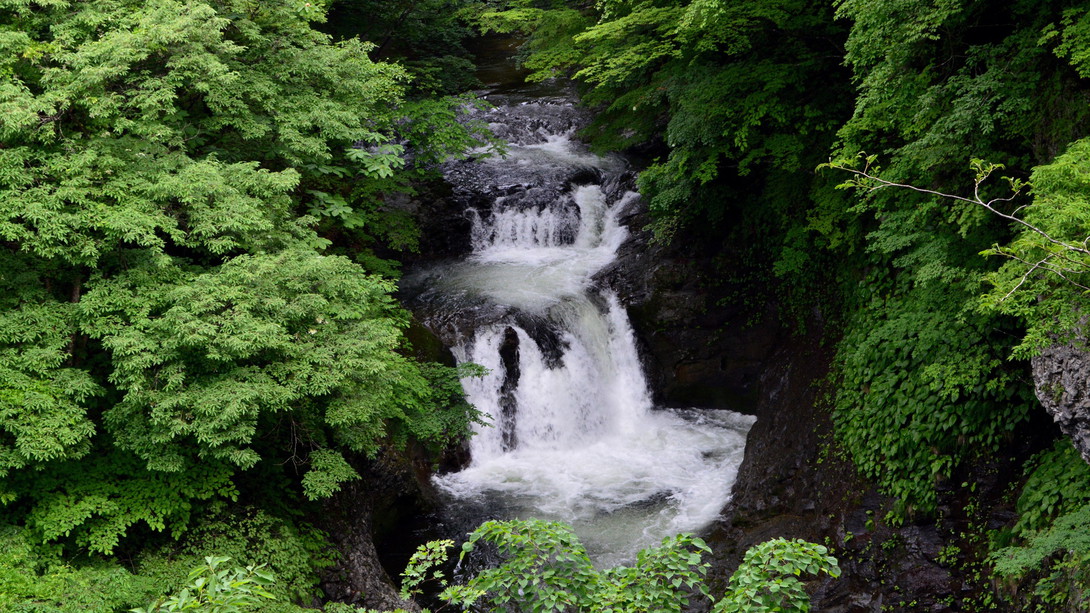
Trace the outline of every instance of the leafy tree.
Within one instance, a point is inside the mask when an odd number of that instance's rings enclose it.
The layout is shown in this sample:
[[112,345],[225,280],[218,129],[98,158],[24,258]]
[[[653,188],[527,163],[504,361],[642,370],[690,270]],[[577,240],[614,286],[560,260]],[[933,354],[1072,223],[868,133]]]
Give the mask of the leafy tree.
[[47,541],[69,537],[93,551],[110,552],[135,523],[180,534],[204,500],[237,498],[240,480],[261,465],[289,467],[302,494],[310,498],[327,496],[358,475],[343,454],[372,454],[411,437],[439,445],[465,434],[470,416],[452,371],[406,358],[401,330],[409,319],[389,296],[394,285],[347,257],[324,253],[332,244],[315,230],[353,232],[358,262],[376,263],[365,249],[395,236],[381,200],[412,177],[401,140],[431,161],[455,153],[474,138],[455,124],[431,140],[403,103],[405,72],[368,58],[369,46],[353,38],[336,43],[312,27],[325,16],[319,4],[299,1],[199,0],[0,1],[2,62],[0,83],[0,388],[0,503]]
[[1011,242],[997,247],[992,251],[1009,259],[989,280],[994,286],[985,298],[986,305],[998,311],[1018,316],[1028,323],[1027,334],[1019,349],[1019,355],[1030,355],[1044,347],[1069,338],[1079,331],[1086,304],[1085,294],[1090,283],[1090,252],[1087,248],[1087,240],[1090,235],[1090,185],[1084,176],[1090,167],[1090,139],[1081,139],[1070,144],[1066,150],[1049,164],[1034,168],[1030,180],[1033,200],[1020,211],[1026,224]]
[[[1025,180],[1031,167],[1049,159],[1087,128],[1087,107],[1070,103],[1085,87],[1071,68],[1058,60],[1040,36],[1063,22],[1072,5],[1065,2],[992,3],[906,2],[877,3],[848,0],[837,4],[837,16],[852,20],[845,53],[858,84],[854,116],[839,130],[841,156],[850,157],[863,150],[883,160],[882,181],[921,189],[866,189],[848,215],[861,215],[866,225],[867,273],[860,280],[855,300],[864,307],[850,323],[838,355],[843,382],[834,416],[840,440],[850,449],[858,467],[902,500],[893,517],[902,519],[908,511],[933,512],[936,499],[933,484],[949,478],[970,458],[999,451],[1035,407],[1025,363],[1007,360],[1034,318],[1017,320],[1016,298],[1001,309],[981,308],[980,297],[996,281],[1004,294],[1018,282],[1015,263],[996,275],[1001,260],[981,257],[982,252],[1007,243],[1018,227],[1011,214],[1021,214],[1024,200],[1007,203],[1007,185],[981,185],[980,178],[997,167],[978,166],[977,190],[961,171],[970,159],[983,158],[1006,167],[1017,184]],[[1016,255],[1034,257],[1029,250]]]
[[340,38],[358,37],[376,45],[371,52],[372,58],[391,61],[396,59],[413,77],[409,93],[426,98],[434,95],[458,94],[480,84],[474,76],[475,68],[464,42],[474,33],[464,18],[474,4],[468,0],[337,0],[330,6],[330,18],[323,28]]
[[[479,18],[484,30],[525,30],[531,32],[525,63],[536,80],[568,73],[585,86],[583,101],[598,108],[587,134],[599,148],[619,149],[658,141],[666,144],[665,155],[641,174],[640,185],[658,219],[660,233],[696,219],[724,220],[753,204],[786,216],[795,196],[768,183],[809,182],[809,172],[848,112],[847,97],[837,87],[837,76],[845,90],[849,82],[839,65],[841,28],[833,22],[827,3],[794,0],[732,2],[647,0],[635,2],[600,2],[596,14],[586,16],[577,2],[543,9],[515,2],[505,11],[484,12]],[[755,204],[746,197],[747,192],[760,194]]]

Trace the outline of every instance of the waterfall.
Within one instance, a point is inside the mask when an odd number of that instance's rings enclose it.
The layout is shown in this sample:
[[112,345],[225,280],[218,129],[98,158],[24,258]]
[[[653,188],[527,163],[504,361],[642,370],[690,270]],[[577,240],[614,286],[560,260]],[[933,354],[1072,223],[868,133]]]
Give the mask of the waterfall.
[[598,564],[607,566],[632,560],[636,551],[675,533],[699,531],[713,521],[727,502],[752,418],[727,411],[655,409],[641,365],[635,334],[618,296],[594,283],[594,275],[612,262],[629,233],[620,220],[639,195],[616,187],[625,169],[622,159],[590,155],[572,135],[580,120],[577,109],[562,101],[521,102],[499,98],[486,117],[494,131],[510,141],[506,155],[448,165],[446,176],[466,205],[471,225],[472,253],[462,261],[432,267],[409,276],[405,284],[416,289],[426,323],[449,338],[458,361],[484,365],[488,374],[462,381],[467,395],[488,421],[470,441],[470,463],[462,471],[438,476],[434,482],[454,507],[485,509],[483,517],[536,517],[571,522]]

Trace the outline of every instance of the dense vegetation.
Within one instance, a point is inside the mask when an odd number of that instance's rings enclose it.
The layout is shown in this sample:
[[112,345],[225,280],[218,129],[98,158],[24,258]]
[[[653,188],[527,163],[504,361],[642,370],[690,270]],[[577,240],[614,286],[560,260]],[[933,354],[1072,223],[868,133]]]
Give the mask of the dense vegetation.
[[[261,545],[259,556],[287,552],[284,570],[297,567],[299,582],[281,581],[302,602],[313,597],[315,568],[328,564],[323,537],[291,515],[358,477],[359,458],[414,442],[440,446],[463,438],[473,417],[452,368],[415,360],[402,332],[410,318],[391,296],[395,266],[374,253],[412,246],[416,236],[402,215],[383,207],[384,194],[407,190],[435,162],[478,143],[469,129],[451,121],[459,99],[409,99],[404,68],[371,60],[372,45],[351,37],[339,42],[313,28],[325,11],[311,2],[66,0],[0,3],[2,66],[0,103],[0,501],[3,507],[0,600],[7,611],[26,598],[32,610],[106,610],[141,604],[195,554]],[[99,561],[79,573],[63,566],[62,553],[148,555],[135,578],[122,567]],[[160,532],[184,543],[153,554]],[[223,506],[234,501],[250,505],[250,512]]]
[[[474,413],[462,400],[455,370],[415,359],[403,335],[410,318],[393,299],[397,249],[412,249],[419,237],[409,218],[384,202],[389,194],[411,191],[439,161],[479,144],[473,129],[453,121],[472,76],[463,41],[472,29],[528,35],[522,59],[534,78],[572,77],[597,115],[585,136],[600,149],[630,149],[654,160],[639,178],[661,241],[684,235],[725,253],[724,284],[743,276],[793,318],[819,307],[838,342],[833,418],[838,442],[861,473],[895,501],[886,520],[895,524],[936,514],[939,489],[979,459],[1006,450],[1038,411],[1025,358],[1078,332],[1090,271],[1090,9],[1075,0],[603,0],[599,2],[425,0],[405,2],[268,0],[0,0],[0,506],[0,608],[30,611],[112,611],[143,605],[186,583],[188,570],[210,553],[234,558],[261,601],[266,583],[255,567],[267,561],[279,574],[265,609],[289,611],[318,599],[316,572],[331,563],[325,538],[298,511],[360,476],[361,459],[416,442],[440,446],[463,437]],[[998,572],[1037,581],[1031,605],[1057,610],[1088,589],[1090,470],[1062,440],[1029,459],[1016,522],[991,554]],[[519,575],[482,575],[483,593]],[[212,557],[207,572],[234,573]],[[591,576],[582,566],[563,580]]]
[[[712,613],[759,613],[773,611],[804,613],[810,609],[809,597],[799,577],[825,573],[835,577],[841,574],[835,558],[829,555],[826,547],[799,540],[774,539],[749,549],[724,595],[712,597],[703,581],[710,565],[701,559],[710,550],[704,540],[685,534],[664,539],[660,546],[639,551],[635,565],[596,570],[581,543],[568,526],[537,520],[484,522],[463,544],[459,561],[481,544],[493,545],[504,558],[500,565],[483,570],[464,583],[451,585],[441,565],[446,562],[453,540],[432,541],[417,548],[402,576],[402,596],[405,600],[422,593],[422,585],[433,582],[443,588],[439,596],[443,607],[453,605],[468,610],[508,611],[510,607],[542,613],[577,611],[604,613],[623,611],[679,611],[691,603],[712,599]],[[190,573],[191,583],[181,591],[144,608],[134,609],[134,613],[165,613],[199,608],[214,613],[251,609],[277,597],[269,589],[276,579],[262,567],[224,568],[228,558],[210,556]],[[326,608],[331,613],[378,613],[335,603]]]
[[[485,29],[526,31],[530,36],[524,61],[538,79],[568,74],[583,85],[584,100],[600,111],[586,136],[602,148],[633,147],[657,159],[639,177],[660,237],[707,235],[704,244],[727,253],[724,278],[756,274],[788,316],[816,306],[830,318],[838,343],[833,416],[837,439],[860,472],[896,501],[885,519],[894,524],[936,515],[939,484],[950,483],[978,461],[1010,450],[1038,411],[1026,360],[1046,345],[1078,335],[1088,278],[1087,141],[1090,130],[1090,16],[1084,3],[1061,1],[1012,2],[736,0],[603,0],[592,9],[574,3],[510,2],[480,16]],[[1070,529],[1085,510],[1087,467],[1066,442],[1028,463],[1016,534]],[[1037,604],[1052,611],[1087,588],[1084,573],[1049,575]],[[1059,540],[1029,536],[1031,559],[1050,568],[1047,557]],[[1056,567],[1078,568],[1088,552],[1074,540]],[[1026,573],[1033,565],[1005,564],[1003,573]],[[1011,548],[997,555],[1028,559]]]

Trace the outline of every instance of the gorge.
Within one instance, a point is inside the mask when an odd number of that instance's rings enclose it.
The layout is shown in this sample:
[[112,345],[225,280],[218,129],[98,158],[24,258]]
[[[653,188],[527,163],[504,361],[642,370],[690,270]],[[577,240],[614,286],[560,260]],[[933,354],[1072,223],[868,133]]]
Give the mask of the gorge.
[[456,524],[473,527],[485,519],[526,517],[559,520],[572,524],[596,561],[606,567],[633,561],[635,552],[675,534],[703,530],[716,518],[727,500],[751,418],[728,411],[671,410],[654,408],[626,311],[616,295],[596,282],[596,275],[616,260],[617,251],[630,236],[619,219],[633,216],[639,195],[624,188],[628,171],[623,159],[594,157],[572,138],[582,114],[569,99],[529,99],[507,86],[503,95],[485,96],[494,107],[481,113],[492,131],[507,141],[504,153],[449,165],[445,173],[454,188],[454,201],[467,203],[472,251],[464,260],[430,267],[410,274],[402,285],[420,318],[451,345],[459,361],[485,366],[488,374],[463,381],[470,401],[485,415],[485,423],[469,442],[470,465],[436,480],[450,513],[466,515],[459,507],[488,509]]
[[[0,610],[24,613],[208,612],[222,596],[255,613],[367,613],[446,606],[428,594],[402,601],[396,579],[422,541],[463,538],[487,519],[542,516],[574,523],[578,535],[554,528],[554,561],[570,562],[580,537],[596,559],[527,577],[483,547],[439,570],[456,584],[499,575],[505,597],[556,578],[585,590],[580,601],[549,595],[512,608],[660,610],[707,610],[707,601],[684,603],[690,580],[745,609],[779,587],[770,570],[801,562],[792,608],[831,612],[1083,613],[1090,593],[1090,355],[1085,334],[1090,258],[1090,13],[1084,1],[575,0],[17,0],[0,8],[0,432]],[[605,570],[674,531],[703,535],[641,558],[661,570]],[[762,569],[742,560],[754,550],[768,556]],[[732,588],[733,577],[746,577],[755,593]],[[656,588],[674,595],[648,606]]]

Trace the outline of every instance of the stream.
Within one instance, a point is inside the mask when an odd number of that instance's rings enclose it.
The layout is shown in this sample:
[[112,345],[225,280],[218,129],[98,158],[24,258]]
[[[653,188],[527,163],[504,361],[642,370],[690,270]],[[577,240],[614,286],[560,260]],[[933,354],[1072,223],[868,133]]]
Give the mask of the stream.
[[595,274],[614,261],[630,232],[619,220],[640,204],[627,163],[621,157],[593,155],[574,135],[587,118],[563,90],[496,83],[483,95],[494,108],[475,112],[508,146],[504,156],[478,152],[477,159],[448,163],[443,171],[471,224],[472,253],[461,260],[430,265],[407,276],[403,283],[417,315],[451,347],[457,359],[486,367],[487,374],[462,381],[470,401],[486,416],[487,426],[478,427],[469,444],[470,461],[463,469],[434,478],[452,523],[470,529],[486,519],[537,518],[571,523],[597,566],[608,567],[633,561],[636,552],[678,532],[698,532],[714,521],[727,503],[753,417],[733,412],[655,408],[641,362],[636,337],[620,297],[595,282]]

